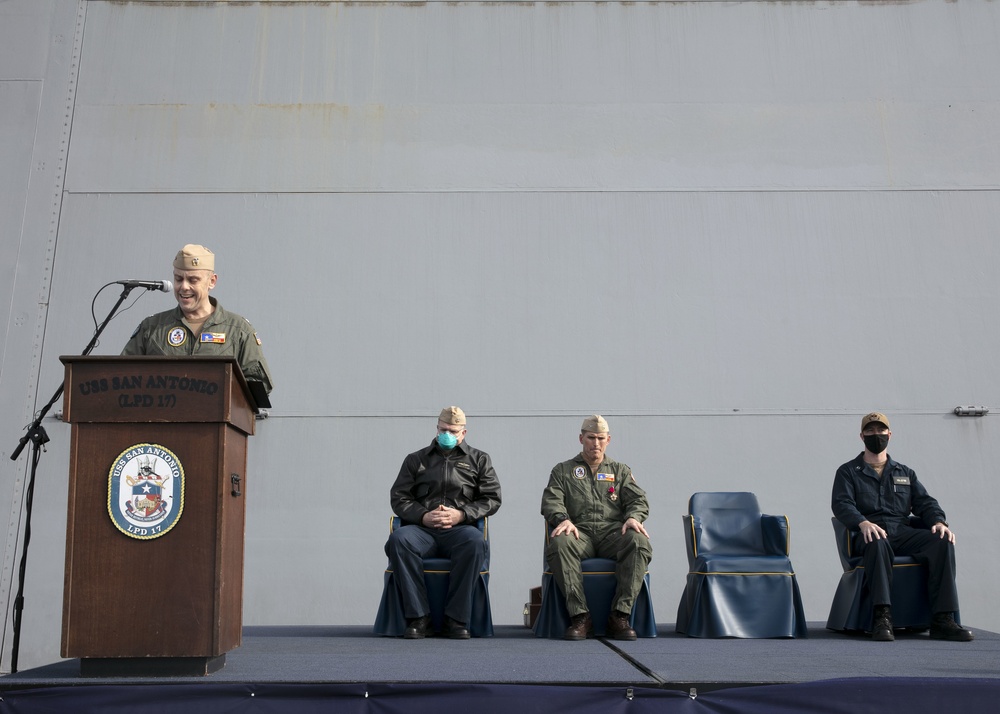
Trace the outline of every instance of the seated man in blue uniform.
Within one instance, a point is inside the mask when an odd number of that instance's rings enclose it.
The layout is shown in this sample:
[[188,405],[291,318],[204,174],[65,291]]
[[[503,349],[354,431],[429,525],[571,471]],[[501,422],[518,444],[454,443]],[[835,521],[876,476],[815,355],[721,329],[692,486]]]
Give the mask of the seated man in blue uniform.
[[437,435],[430,445],[407,456],[390,491],[391,508],[404,524],[392,533],[385,547],[399,589],[407,624],[404,634],[405,639],[422,639],[431,633],[430,612],[421,562],[424,557],[445,557],[452,561],[445,612],[443,634],[452,639],[468,639],[473,589],[486,558],[488,545],[475,525],[477,520],[494,514],[501,505],[500,485],[489,455],[466,444],[466,416],[458,406],[450,406],[441,411],[437,424]]
[[[910,556],[927,565],[929,598],[933,615],[930,630],[930,638],[965,642],[973,640],[973,633],[957,624],[953,615],[959,608],[956,582],[955,537],[937,500],[931,497],[913,470],[889,457],[886,450],[892,434],[887,416],[877,411],[863,416],[860,435],[865,448],[855,459],[840,466],[836,474],[832,494],[832,512],[852,533],[852,549],[863,556],[864,586],[869,592],[875,607],[872,639],[878,641],[894,641],[891,605],[892,561],[895,554]],[[926,528],[915,528],[910,525],[911,514],[919,518]]]

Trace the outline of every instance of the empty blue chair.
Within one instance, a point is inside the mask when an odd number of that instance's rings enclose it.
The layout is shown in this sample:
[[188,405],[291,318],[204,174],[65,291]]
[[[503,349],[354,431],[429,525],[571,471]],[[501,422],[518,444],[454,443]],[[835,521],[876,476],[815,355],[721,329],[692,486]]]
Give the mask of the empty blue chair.
[[685,589],[678,608],[676,631],[693,637],[714,638],[726,637],[755,638],[807,637],[807,627],[799,590],[789,557],[788,521],[785,516],[762,515],[755,494],[747,492],[695,493],[689,501],[689,513],[683,517],[689,567]]
[[[373,630],[376,635],[401,637],[407,627],[401,598],[390,564],[384,572],[384,587]],[[423,562],[425,582],[430,610],[431,624],[434,631],[438,632],[442,629],[448,590],[448,580],[451,570],[451,561],[446,558],[425,558]],[[488,588],[489,580],[489,548],[487,547],[485,561],[472,595],[472,609],[468,630],[473,637],[489,637],[494,634]],[[481,531],[488,547],[489,537],[487,518],[477,520],[475,525]],[[390,533],[401,526],[400,518],[394,516],[390,520]]]

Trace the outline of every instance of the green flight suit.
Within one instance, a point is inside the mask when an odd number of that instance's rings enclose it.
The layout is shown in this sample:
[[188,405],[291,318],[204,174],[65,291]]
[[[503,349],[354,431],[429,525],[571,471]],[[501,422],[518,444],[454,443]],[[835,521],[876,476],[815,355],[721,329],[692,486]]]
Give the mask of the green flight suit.
[[224,310],[215,298],[209,298],[215,310],[205,321],[198,335],[194,335],[184,319],[180,307],[150,316],[141,322],[122,351],[121,355],[154,355],[175,356],[198,355],[222,355],[235,357],[247,379],[262,382],[267,392],[271,391],[273,382],[261,346],[261,342],[249,321],[240,315]]
[[580,531],[580,539],[565,534],[549,539],[545,552],[546,560],[558,586],[566,599],[568,612],[571,617],[588,611],[584,591],[580,561],[591,556],[616,559],[617,588],[613,604],[614,609],[627,614],[631,612],[652,555],[652,548],[647,536],[630,529],[622,536],[621,529],[627,518],[633,518],[642,524],[647,519],[649,510],[645,492],[637,486],[629,466],[606,457],[594,474],[580,453],[573,459],[560,463],[553,468],[542,498],[541,511],[550,531],[568,518]]

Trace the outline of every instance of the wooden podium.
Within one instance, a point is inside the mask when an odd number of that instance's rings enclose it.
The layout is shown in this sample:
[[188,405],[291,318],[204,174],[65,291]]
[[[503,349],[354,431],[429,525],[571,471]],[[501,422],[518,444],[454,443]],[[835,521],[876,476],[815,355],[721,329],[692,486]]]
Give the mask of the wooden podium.
[[224,666],[226,652],[241,645],[247,437],[255,432],[253,400],[237,362],[231,357],[97,357],[65,356],[64,420],[71,423],[67,536],[61,656],[80,659],[82,676],[187,676],[207,674]]

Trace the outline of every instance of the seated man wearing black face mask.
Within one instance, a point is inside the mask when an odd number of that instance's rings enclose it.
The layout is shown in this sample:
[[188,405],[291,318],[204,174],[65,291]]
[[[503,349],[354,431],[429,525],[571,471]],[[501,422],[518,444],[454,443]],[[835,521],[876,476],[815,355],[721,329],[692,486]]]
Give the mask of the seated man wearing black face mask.
[[[959,608],[956,584],[955,536],[947,524],[944,511],[918,480],[913,470],[891,459],[886,451],[891,434],[888,417],[875,411],[862,417],[861,434],[865,449],[857,458],[839,467],[831,495],[834,516],[852,532],[852,550],[863,554],[865,584],[875,605],[872,640],[894,641],[890,596],[893,554],[908,555],[927,565],[929,571],[928,588],[933,617],[930,632],[930,638],[955,641],[972,641],[973,633],[955,623],[954,614]],[[927,528],[915,528],[908,525],[911,514],[921,519]]]

